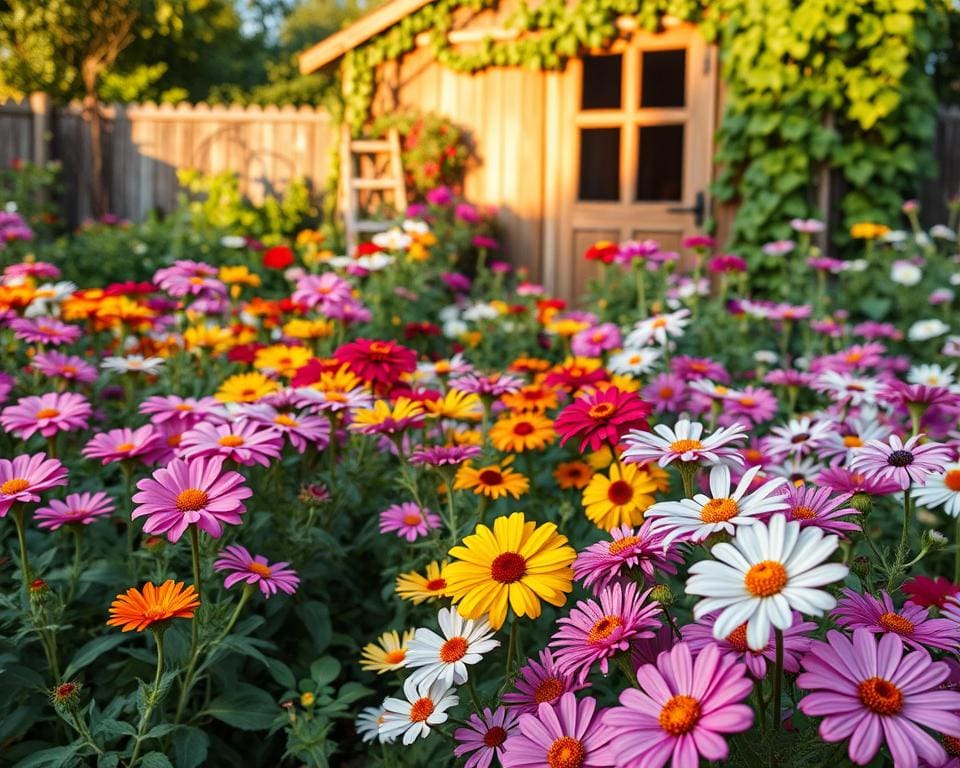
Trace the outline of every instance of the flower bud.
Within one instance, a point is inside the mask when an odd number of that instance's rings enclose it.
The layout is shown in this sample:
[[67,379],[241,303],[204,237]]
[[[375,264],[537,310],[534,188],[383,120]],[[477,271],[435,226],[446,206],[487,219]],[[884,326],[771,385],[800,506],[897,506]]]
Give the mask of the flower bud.
[[41,606],[46,602],[50,594],[50,590],[48,585],[43,579],[37,578],[31,582],[28,589],[28,593],[31,604],[35,606]]
[[675,601],[674,595],[668,584],[656,584],[651,591],[651,599],[655,600],[666,608],[670,607]]
[[81,685],[78,681],[69,681],[60,684],[49,690],[49,697],[52,704],[59,710],[71,710],[78,704]]
[[867,556],[860,555],[853,558],[851,565],[851,570],[860,580],[864,580],[870,575],[872,568],[872,564]]
[[921,537],[921,551],[930,552],[939,550],[947,546],[948,542],[947,538],[941,533],[935,530],[925,530]]
[[865,516],[868,515],[872,507],[873,501],[871,495],[861,492],[857,492],[852,497],[849,502],[851,506]]
[[312,707],[315,701],[315,696],[313,692],[308,691],[301,694],[300,701],[301,706],[305,708]]

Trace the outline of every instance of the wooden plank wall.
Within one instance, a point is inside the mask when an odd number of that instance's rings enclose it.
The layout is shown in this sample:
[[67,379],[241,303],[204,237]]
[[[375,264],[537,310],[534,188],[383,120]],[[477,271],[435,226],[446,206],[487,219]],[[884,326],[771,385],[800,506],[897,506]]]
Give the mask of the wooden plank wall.
[[[329,171],[335,129],[327,112],[309,107],[209,106],[205,104],[172,106],[148,104],[113,105],[105,109],[104,159],[112,213],[137,221],[154,211],[164,213],[175,207],[178,191],[177,170],[194,169],[209,173],[229,170],[239,174],[243,191],[257,203],[268,194],[281,191],[293,178],[304,177],[318,195],[323,191]],[[0,163],[7,165],[15,158],[38,160],[56,159],[63,163],[64,212],[73,226],[91,216],[90,193],[90,127],[77,104],[50,110],[46,142],[41,142],[40,159],[34,139],[36,116],[27,102],[0,104]]]
[[927,225],[946,224],[948,220],[948,200],[960,197],[960,106],[952,106],[940,110],[934,145],[934,153],[937,161],[936,176],[923,184],[920,196],[922,218]]

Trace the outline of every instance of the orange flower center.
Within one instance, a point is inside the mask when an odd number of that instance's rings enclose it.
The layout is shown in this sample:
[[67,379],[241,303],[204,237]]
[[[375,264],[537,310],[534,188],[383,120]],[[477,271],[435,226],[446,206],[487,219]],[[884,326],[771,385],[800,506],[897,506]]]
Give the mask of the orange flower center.
[[798,506],[792,510],[792,519],[799,520],[806,520],[815,518],[816,516],[814,509],[808,506]]
[[427,591],[438,592],[447,588],[446,580],[442,578],[438,578],[434,579],[428,580],[424,586]]
[[534,701],[538,704],[546,702],[552,702],[561,696],[565,689],[563,681],[555,677],[543,679],[534,692]]
[[743,623],[730,633],[726,638],[727,642],[740,652],[747,652],[749,649],[747,642],[747,623]]
[[189,282],[194,285],[203,285],[204,281],[203,278],[196,276],[189,278]]
[[528,422],[519,422],[514,426],[513,431],[514,434],[520,436],[525,436],[530,434],[535,431],[533,426]]
[[608,551],[609,555],[618,555],[627,550],[635,546],[639,542],[639,538],[635,536],[626,536],[624,537],[613,541],[609,544]]
[[546,757],[549,768],[581,768],[587,755],[581,741],[569,736],[562,736],[554,741],[548,749]]
[[441,646],[440,653],[440,659],[446,663],[453,663],[462,659],[467,654],[468,645],[465,638],[457,636],[449,639]]
[[375,360],[381,360],[388,356],[392,349],[392,345],[385,342],[376,341],[369,344],[368,352],[371,358]]
[[14,478],[4,482],[0,487],[0,493],[7,495],[12,495],[23,491],[29,487],[30,483],[27,479],[21,478]]
[[169,447],[175,448],[179,446],[181,442],[182,438],[182,434],[174,434],[167,437],[166,441]]
[[36,414],[36,419],[49,419],[57,417],[60,413],[59,409],[51,408],[40,409]]
[[500,486],[503,482],[503,477],[502,473],[496,470],[488,469],[480,472],[478,478],[483,485],[488,486]]
[[417,700],[411,707],[409,718],[413,722],[423,722],[433,713],[435,706],[431,699],[425,697]]
[[616,480],[609,485],[607,494],[610,502],[615,505],[620,506],[627,504],[633,499],[633,489],[631,485],[625,481],[621,480]]
[[274,418],[274,423],[283,426],[290,427],[294,427],[298,426],[298,422],[296,420],[285,414],[279,414]]
[[657,318],[653,321],[652,328],[663,328],[667,326],[667,320],[661,317]]
[[182,403],[175,405],[174,410],[182,412],[189,412],[193,410],[193,406],[189,404],[185,403]]
[[271,573],[271,569],[266,565],[255,561],[250,563],[247,567],[249,571],[258,575],[264,578],[270,577]]
[[133,450],[136,446],[134,443],[126,442],[116,446],[116,452],[125,453]]
[[243,389],[240,393],[240,397],[244,399],[250,399],[255,398],[257,394],[256,390],[251,388],[246,388],[248,389]]
[[856,448],[863,447],[864,444],[862,439],[857,435],[848,435],[843,437],[842,441],[844,446],[849,449],[850,448]]
[[608,638],[616,629],[622,625],[622,621],[620,617],[615,615],[608,615],[603,617],[594,623],[589,632],[587,638],[588,642],[594,644],[602,641]]
[[222,446],[232,448],[242,446],[245,442],[243,437],[236,435],[225,435],[218,440],[218,443]]
[[611,415],[615,409],[613,404],[609,402],[602,402],[594,405],[588,410],[588,416],[593,419],[605,419]]
[[881,715],[895,715],[901,711],[903,704],[903,696],[900,690],[891,682],[879,677],[872,677],[858,684],[858,692],[862,702],[869,709]]
[[663,706],[659,715],[659,723],[662,729],[673,736],[678,737],[689,732],[696,724],[700,717],[701,711],[699,703],[695,698],[681,694],[673,697]]
[[73,375],[77,373],[77,367],[72,365],[67,364],[63,364],[60,369],[61,373],[65,375]]
[[183,513],[190,511],[196,511],[201,509],[207,504],[209,497],[205,491],[194,488],[188,488],[179,493],[176,499],[176,505],[179,511]]
[[757,404],[757,402],[755,398],[747,396],[744,396],[739,399],[739,405],[746,407],[751,407]]
[[508,584],[518,581],[525,575],[527,570],[525,558],[519,554],[514,552],[506,552],[497,556],[491,563],[491,577],[496,581],[501,583]]
[[396,649],[386,653],[385,657],[385,662],[388,664],[394,665],[402,663],[406,657],[406,651],[403,649]]
[[913,623],[907,619],[893,612],[887,612],[880,616],[877,623],[885,629],[896,633],[900,635],[911,635],[914,631],[915,627]]
[[505,729],[499,726],[493,726],[485,733],[483,740],[484,745],[491,748],[495,748],[500,746],[507,740],[507,733]]
[[955,492],[960,491],[960,470],[951,470],[946,473],[944,481],[946,487]]
[[418,514],[412,513],[404,516],[403,523],[408,526],[412,526],[419,525],[422,521],[422,517]]
[[659,397],[666,399],[672,397],[674,394],[674,389],[670,387],[661,387],[659,390]]
[[720,498],[710,499],[703,507],[700,514],[702,522],[711,523],[724,522],[728,521],[737,515],[739,511],[739,507],[737,501],[732,498]]
[[670,450],[677,453],[682,453],[702,449],[703,445],[699,440],[689,439],[679,439],[670,444]]
[[786,585],[788,580],[787,572],[781,563],[770,560],[765,560],[751,567],[745,576],[744,582],[747,591],[758,597],[769,597],[780,593]]

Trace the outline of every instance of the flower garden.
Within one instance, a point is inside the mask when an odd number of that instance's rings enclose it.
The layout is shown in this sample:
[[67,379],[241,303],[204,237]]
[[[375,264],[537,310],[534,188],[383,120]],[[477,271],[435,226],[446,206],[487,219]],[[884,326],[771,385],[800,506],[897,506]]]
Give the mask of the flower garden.
[[959,330],[953,324],[957,222],[923,230],[914,203],[905,203],[901,230],[866,221],[853,229],[850,256],[833,259],[814,246],[821,222],[795,219],[792,239],[771,243],[750,260],[720,251],[709,237],[688,238],[679,254],[652,242],[596,243],[586,253],[603,274],[577,308],[555,299],[498,257],[495,218],[440,187],[353,255],[337,255],[313,229],[271,231],[252,217],[211,224],[198,210],[167,225],[101,220],[64,242],[43,237],[43,213],[10,206],[1,216],[0,371],[0,759],[23,768],[82,765],[149,768],[235,765],[687,768],[716,761],[739,766],[960,766],[960,433]]

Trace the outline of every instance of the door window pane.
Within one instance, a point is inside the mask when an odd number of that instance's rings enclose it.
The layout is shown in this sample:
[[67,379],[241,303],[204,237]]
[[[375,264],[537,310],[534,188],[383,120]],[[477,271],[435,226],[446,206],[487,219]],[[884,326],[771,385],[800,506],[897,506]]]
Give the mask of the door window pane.
[[677,50],[647,51],[642,52],[642,78],[640,103],[643,108],[683,107],[685,103],[685,49]]
[[683,148],[684,125],[658,125],[639,127],[639,156],[636,187],[636,200],[641,201],[680,200],[682,196]]
[[587,56],[582,59],[581,110],[610,109],[621,109],[622,56],[618,55]]
[[620,128],[593,128],[580,130],[579,199],[586,201],[615,201],[620,199],[619,179],[620,173]]

